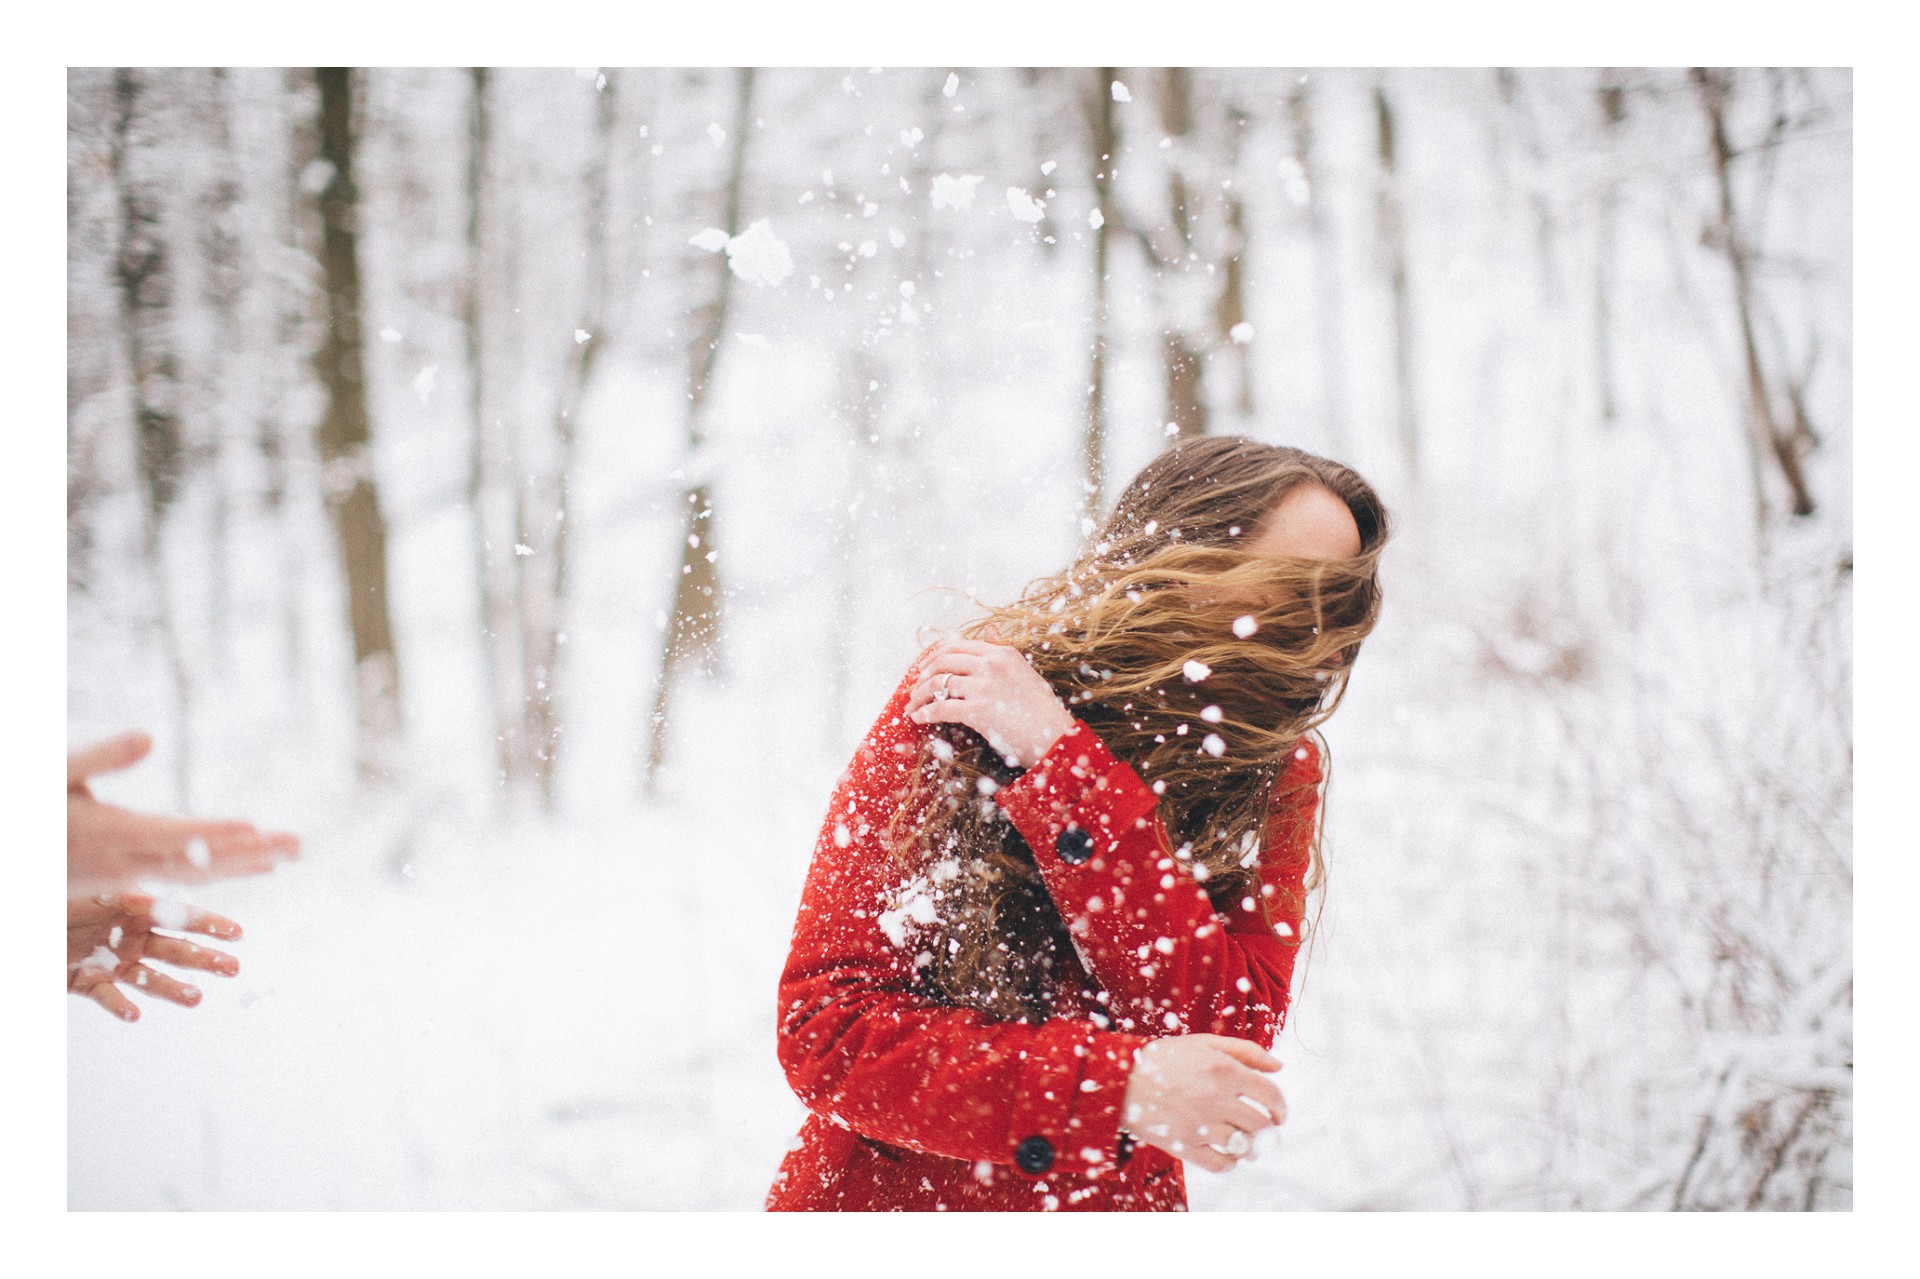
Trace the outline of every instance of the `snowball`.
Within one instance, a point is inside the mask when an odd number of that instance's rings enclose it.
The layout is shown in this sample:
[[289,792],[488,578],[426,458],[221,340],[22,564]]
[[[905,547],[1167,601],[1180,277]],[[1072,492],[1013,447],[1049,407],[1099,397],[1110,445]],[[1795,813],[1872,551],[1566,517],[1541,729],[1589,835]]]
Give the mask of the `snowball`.
[[1243,639],[1251,637],[1258,630],[1258,625],[1253,615],[1242,615],[1234,621],[1232,628],[1236,637]]
[[1100,210],[1096,207],[1089,212],[1088,219],[1090,228],[1096,230],[1100,229],[1104,224],[1105,220]]
[[1114,80],[1110,86],[1111,98],[1117,102],[1131,102],[1131,95],[1126,85],[1118,80]]
[[1050,176],[1057,166],[1057,161],[1049,160],[1039,166],[1042,176]]
[[1239,345],[1248,345],[1254,338],[1254,328],[1250,323],[1243,321],[1232,326],[1228,333],[1232,342]]
[[943,173],[932,178],[930,194],[933,208],[969,209],[974,199],[975,187],[984,179],[983,175],[965,175],[957,177]]
[[1223,717],[1223,713],[1218,705],[1208,705],[1201,710],[1200,715],[1203,720],[1210,723],[1219,723]]
[[794,262],[788,247],[773,231],[768,220],[760,219],[751,223],[746,231],[728,240],[725,248],[733,274],[756,285],[777,285],[794,271]]
[[718,252],[726,246],[730,238],[724,230],[714,227],[708,227],[689,239],[689,244],[709,252]]
[[583,329],[576,328],[573,335],[576,345],[582,345],[589,341],[592,335],[587,331]]
[[1009,211],[1016,220],[1028,223],[1037,223],[1045,216],[1043,203],[1035,200],[1023,188],[1009,187],[1006,193],[1006,199]]
[[1194,659],[1189,659],[1183,665],[1183,675],[1188,681],[1197,683],[1205,680],[1211,673],[1211,668],[1204,663]]
[[1223,755],[1226,747],[1223,739],[1217,734],[1209,734],[1202,740],[1202,749],[1213,756],[1218,757]]

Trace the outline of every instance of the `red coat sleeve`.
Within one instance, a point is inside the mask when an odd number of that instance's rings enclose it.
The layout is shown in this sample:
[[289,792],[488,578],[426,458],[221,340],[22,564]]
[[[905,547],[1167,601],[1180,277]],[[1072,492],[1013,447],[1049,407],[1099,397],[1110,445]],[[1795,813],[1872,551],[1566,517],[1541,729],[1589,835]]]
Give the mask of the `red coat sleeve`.
[[1258,900],[1251,892],[1218,913],[1201,885],[1176,860],[1154,795],[1132,768],[1115,757],[1092,729],[1079,720],[1033,768],[995,796],[1031,847],[1049,891],[1089,971],[1107,993],[1121,1027],[1152,1035],[1205,1032],[1236,1036],[1269,1048],[1285,1014],[1302,921],[1303,891],[1322,777],[1317,748],[1304,739],[1276,784],[1276,800],[1258,863]]
[[1057,1166],[1096,1176],[1118,1166],[1120,1110],[1135,1054],[1147,1036],[1099,1028],[1091,1021],[1059,1017],[1041,1024],[1003,1021],[933,1001],[918,992],[912,945],[898,946],[881,918],[903,876],[885,843],[886,827],[916,770],[921,744],[931,729],[908,720],[903,711],[918,672],[917,663],[896,691],[837,787],[820,834],[779,988],[778,1055],[793,1090],[810,1109],[863,1135],[919,1151],[1010,1166],[1033,1178]]

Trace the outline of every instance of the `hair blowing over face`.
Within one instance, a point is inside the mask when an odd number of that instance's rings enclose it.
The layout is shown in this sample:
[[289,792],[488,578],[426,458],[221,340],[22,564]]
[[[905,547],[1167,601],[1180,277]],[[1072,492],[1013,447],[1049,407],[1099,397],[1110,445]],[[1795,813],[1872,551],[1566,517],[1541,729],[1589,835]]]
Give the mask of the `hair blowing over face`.
[[[1234,437],[1201,437],[1169,447],[1128,485],[1105,524],[1066,572],[1030,583],[1020,598],[965,627],[970,638],[990,626],[1025,655],[1065,704],[1160,794],[1159,813],[1175,844],[1169,851],[1218,903],[1248,892],[1283,762],[1339,703],[1350,667],[1379,612],[1378,558],[1389,531],[1386,512],[1370,486],[1349,468],[1300,450]],[[943,724],[923,747],[913,784],[893,818],[890,841],[915,891],[932,897],[937,921],[920,960],[923,981],[936,997],[1005,1017],[1046,1018],[1050,972],[1072,949],[1027,845],[990,796],[1014,774],[975,731]],[[1360,533],[1361,553],[1350,561],[1270,560],[1243,549],[1282,497],[1308,483],[1343,499]],[[1316,840],[1306,889],[1318,884],[1322,868]],[[1209,668],[1201,680],[1188,679],[1190,661]]]

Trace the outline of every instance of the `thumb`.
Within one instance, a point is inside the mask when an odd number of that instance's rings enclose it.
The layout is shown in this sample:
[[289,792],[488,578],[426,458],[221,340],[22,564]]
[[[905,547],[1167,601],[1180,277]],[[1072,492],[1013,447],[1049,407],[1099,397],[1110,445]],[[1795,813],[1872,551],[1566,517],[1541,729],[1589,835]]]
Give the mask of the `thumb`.
[[1228,1036],[1208,1036],[1212,1041],[1211,1046],[1252,1069],[1268,1073],[1280,1070],[1283,1064],[1280,1060],[1251,1042]]
[[68,753],[67,780],[69,788],[81,785],[91,776],[123,770],[143,759],[151,750],[152,742],[147,734],[137,730],[121,734],[77,751]]

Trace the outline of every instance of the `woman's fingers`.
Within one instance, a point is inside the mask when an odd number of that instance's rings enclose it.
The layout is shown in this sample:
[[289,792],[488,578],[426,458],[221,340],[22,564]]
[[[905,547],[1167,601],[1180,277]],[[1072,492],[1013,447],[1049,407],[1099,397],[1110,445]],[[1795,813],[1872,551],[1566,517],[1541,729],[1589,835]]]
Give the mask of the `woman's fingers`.
[[239,939],[242,935],[242,927],[236,922],[221,915],[176,902],[166,902],[155,904],[151,916],[156,926],[179,932],[196,933],[230,941]]
[[1223,1118],[1225,1122],[1238,1131],[1250,1136],[1283,1121],[1273,1117],[1270,1108],[1250,1104],[1243,1098],[1238,1098],[1227,1108]]
[[1205,1040],[1209,1046],[1231,1057],[1255,1071],[1270,1072],[1281,1070],[1283,1063],[1279,1060],[1249,1041],[1230,1036],[1208,1035],[1197,1035],[1193,1038]]
[[1234,1167],[1236,1161],[1209,1145],[1203,1144],[1180,1151],[1180,1158],[1197,1165],[1210,1172],[1224,1172]]
[[139,1009],[109,980],[103,980],[85,989],[82,993],[99,1004],[109,1013],[122,1020],[130,1022],[139,1020]]
[[184,940],[160,934],[151,934],[145,949],[148,956],[179,967],[197,969],[232,977],[239,972],[239,963],[234,957],[214,949],[198,946]]
[[298,838],[287,832],[263,833],[245,821],[207,821],[134,815],[137,824],[137,845],[143,868],[148,873],[190,882],[268,872],[285,860],[298,854]]
[[89,778],[99,774],[123,770],[146,756],[151,749],[151,739],[145,732],[130,731],[70,753],[68,760],[68,788],[83,784]]
[[201,992],[195,987],[182,983],[163,973],[142,964],[136,966],[130,974],[120,980],[130,980],[136,987],[156,996],[189,1007],[197,1005],[201,998]]

